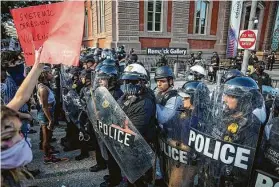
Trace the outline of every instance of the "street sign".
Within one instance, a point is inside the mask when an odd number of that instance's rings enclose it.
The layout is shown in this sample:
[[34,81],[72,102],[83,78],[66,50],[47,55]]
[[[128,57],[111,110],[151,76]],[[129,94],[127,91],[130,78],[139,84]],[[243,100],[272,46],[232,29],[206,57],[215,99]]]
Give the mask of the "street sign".
[[238,45],[238,49],[254,50],[256,45],[257,36],[258,30],[241,30],[239,36]]
[[147,48],[146,50],[148,55],[157,55],[161,54],[170,55],[187,55],[187,48]]

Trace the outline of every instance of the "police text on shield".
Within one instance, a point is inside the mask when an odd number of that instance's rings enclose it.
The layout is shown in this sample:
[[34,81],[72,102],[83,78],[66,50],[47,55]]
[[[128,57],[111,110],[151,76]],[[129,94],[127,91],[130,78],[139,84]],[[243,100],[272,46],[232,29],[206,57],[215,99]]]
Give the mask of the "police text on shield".
[[[190,132],[189,138],[188,145],[196,151],[201,154],[212,159],[221,161],[225,164],[232,165],[236,167],[241,168],[247,170],[248,168],[248,163],[250,158],[251,150],[225,142],[221,141],[219,141],[211,137],[209,137],[195,130],[191,129]],[[214,151],[209,151],[211,146],[214,146]]]
[[98,124],[98,128],[99,132],[103,133],[106,136],[124,145],[129,147],[133,142],[135,137],[134,135],[127,133],[119,129],[112,126],[113,125],[108,125],[99,121],[96,123]]

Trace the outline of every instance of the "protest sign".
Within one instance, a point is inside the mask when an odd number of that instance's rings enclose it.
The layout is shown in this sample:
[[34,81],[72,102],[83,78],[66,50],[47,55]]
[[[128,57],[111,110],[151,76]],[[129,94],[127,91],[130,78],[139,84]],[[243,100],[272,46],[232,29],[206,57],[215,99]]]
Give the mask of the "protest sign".
[[23,50],[26,63],[29,66],[34,64],[35,58],[35,52],[39,47],[43,46],[41,57],[41,62],[53,64],[78,65],[83,32],[84,18],[84,1],[68,1],[66,2],[56,3],[37,6],[33,6],[25,8],[20,8],[11,10],[20,43]]

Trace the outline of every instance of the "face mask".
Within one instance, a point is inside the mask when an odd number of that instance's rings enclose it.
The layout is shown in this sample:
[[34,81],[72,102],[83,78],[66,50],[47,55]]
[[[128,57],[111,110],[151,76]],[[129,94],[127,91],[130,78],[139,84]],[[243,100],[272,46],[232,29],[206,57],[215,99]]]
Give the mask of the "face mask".
[[22,140],[10,148],[4,151],[1,151],[1,168],[4,169],[11,169],[20,167],[25,165],[31,162],[33,158],[33,155],[30,147],[29,146],[30,142],[29,140],[31,139],[22,139]]
[[141,86],[138,84],[135,85],[131,83],[127,84],[124,84],[124,87],[123,92],[126,94],[131,95],[135,95],[139,94],[140,90],[141,90]]

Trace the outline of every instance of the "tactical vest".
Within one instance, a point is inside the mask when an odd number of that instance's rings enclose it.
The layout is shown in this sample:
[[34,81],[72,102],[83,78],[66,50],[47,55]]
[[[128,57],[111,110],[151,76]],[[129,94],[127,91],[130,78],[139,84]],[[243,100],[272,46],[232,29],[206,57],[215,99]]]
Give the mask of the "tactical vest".
[[157,103],[163,106],[165,106],[168,100],[173,97],[176,97],[178,93],[177,90],[170,90],[168,91],[162,95],[160,94],[158,94],[157,99]]

